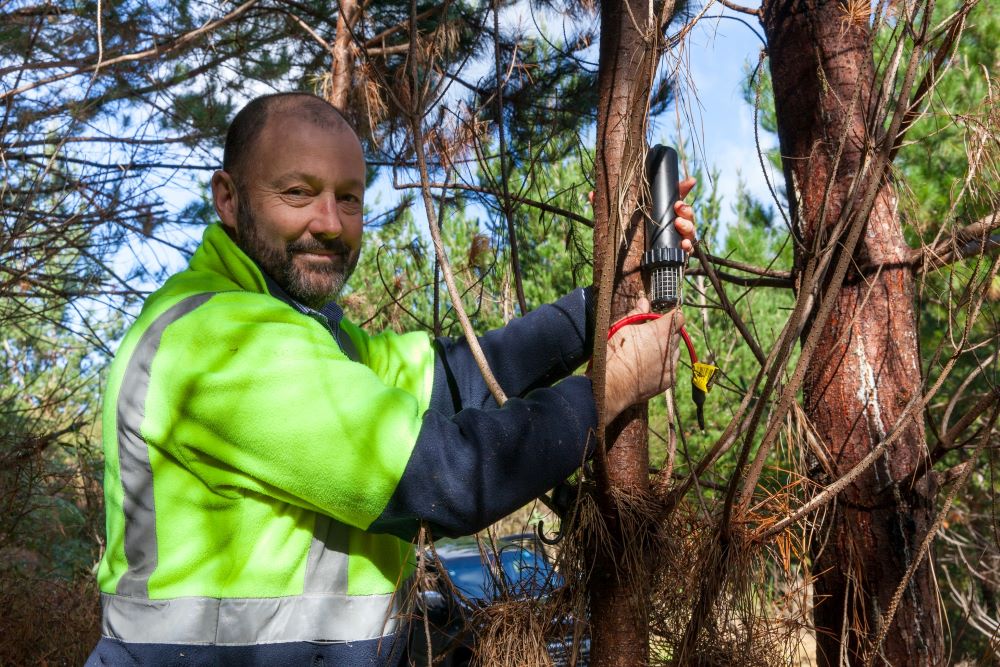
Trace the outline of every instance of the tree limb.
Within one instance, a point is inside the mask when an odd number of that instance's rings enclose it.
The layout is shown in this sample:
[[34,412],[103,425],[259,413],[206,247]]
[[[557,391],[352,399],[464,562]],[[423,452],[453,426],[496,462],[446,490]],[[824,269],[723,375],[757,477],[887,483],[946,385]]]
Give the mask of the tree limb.
[[932,246],[926,246],[912,251],[910,261],[919,274],[924,274],[942,268],[966,258],[995,251],[1000,248],[1000,234],[994,232],[1000,229],[1000,210],[990,214],[974,223],[955,231],[951,237],[940,241]]
[[788,280],[792,280],[792,275],[790,271],[780,271],[765,267],[760,267],[727,258],[705,253],[705,257],[714,264],[742,271],[756,275]]
[[[557,215],[582,224],[593,229],[594,224],[593,220],[572,211],[550,204],[511,193],[509,196],[511,200]],[[476,185],[461,183],[449,183],[435,182],[427,184],[429,188],[455,189],[487,194],[499,198],[503,196],[503,194],[491,188]],[[408,189],[423,187],[418,183],[402,183],[393,185],[397,189]]]
[[726,312],[752,351],[758,363],[763,367],[766,363],[767,359],[760,346],[730,302],[727,296],[718,276],[701,247],[701,243],[695,243],[694,248],[695,254],[713,285]]
[[737,12],[747,14],[759,18],[761,15],[761,8],[754,9],[733,3],[729,0],[716,0],[721,4],[727,8]]
[[[746,287],[766,287],[785,288],[790,289],[795,286],[791,278],[753,277],[739,276],[719,271],[714,272],[721,281]],[[688,276],[708,275],[706,269],[699,267],[687,271]]]
[[419,78],[416,48],[417,42],[416,17],[416,0],[411,0],[411,5],[409,69],[414,93],[412,99],[413,108],[408,109],[414,147],[420,172],[422,197],[436,255],[458,319],[473,356],[487,386],[498,405],[503,406],[507,400],[507,396],[492,373],[461,300],[452,269],[445,250],[435,213],[430,190],[430,181],[425,153],[422,126],[422,111],[419,107],[420,96],[414,94],[419,88]]

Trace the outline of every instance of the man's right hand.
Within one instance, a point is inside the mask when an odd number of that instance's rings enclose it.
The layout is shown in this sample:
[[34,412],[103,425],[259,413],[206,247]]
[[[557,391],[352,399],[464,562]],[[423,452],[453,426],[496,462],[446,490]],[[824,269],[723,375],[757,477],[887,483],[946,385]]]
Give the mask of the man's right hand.
[[[605,399],[607,422],[611,421],[629,406],[649,399],[673,386],[679,356],[680,328],[683,324],[683,316],[677,308],[652,321],[626,326],[619,331],[609,340],[606,368]],[[643,297],[630,314],[650,312],[650,303]]]

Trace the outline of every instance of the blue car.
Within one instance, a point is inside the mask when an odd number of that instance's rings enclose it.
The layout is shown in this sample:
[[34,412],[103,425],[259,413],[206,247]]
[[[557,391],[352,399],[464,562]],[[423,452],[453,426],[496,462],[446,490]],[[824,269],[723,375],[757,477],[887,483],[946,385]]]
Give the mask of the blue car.
[[[442,540],[436,543],[435,549],[425,551],[428,573],[437,576],[438,584],[435,588],[422,591],[416,602],[415,616],[411,624],[407,655],[409,663],[419,667],[431,664],[447,667],[461,667],[470,663],[477,650],[477,631],[474,620],[476,610],[500,600],[521,599],[545,599],[565,582],[547,559],[543,548],[534,535],[516,535],[500,538],[494,547],[485,544],[482,553],[474,539]],[[546,642],[546,648],[554,665],[575,665],[583,667],[588,664],[590,640],[582,621],[569,617],[555,620],[554,637]],[[429,626],[432,656],[429,661],[427,634]],[[447,572],[447,580],[440,576]]]

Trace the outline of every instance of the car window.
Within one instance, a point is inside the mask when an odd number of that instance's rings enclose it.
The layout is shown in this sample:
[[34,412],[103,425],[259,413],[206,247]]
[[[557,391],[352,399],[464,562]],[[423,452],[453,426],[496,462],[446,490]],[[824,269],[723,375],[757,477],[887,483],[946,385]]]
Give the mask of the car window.
[[[478,553],[449,554],[439,553],[439,557],[455,587],[466,597],[479,600],[487,600],[496,597],[498,589],[502,586],[506,588],[514,595],[541,596],[562,585],[563,581],[561,577],[544,558],[530,549],[517,545],[506,544],[497,554],[488,549],[486,555],[489,564],[483,562]],[[502,584],[496,581],[496,560],[498,556],[505,580]]]
[[508,581],[516,594],[540,595],[563,584],[561,578],[546,561],[531,551],[523,548],[507,548],[500,552],[501,562]]
[[444,561],[449,577],[454,585],[464,595],[471,598],[482,599],[489,597],[486,592],[488,581],[487,574],[478,555],[473,556],[447,557]]

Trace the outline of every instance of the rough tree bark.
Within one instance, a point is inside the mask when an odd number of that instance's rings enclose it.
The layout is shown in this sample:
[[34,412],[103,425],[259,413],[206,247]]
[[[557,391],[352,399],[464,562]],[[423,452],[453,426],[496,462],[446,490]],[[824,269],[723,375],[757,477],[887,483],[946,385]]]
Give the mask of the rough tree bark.
[[[846,2],[833,0],[771,0],[764,3],[761,20],[767,34],[779,136],[793,225],[802,238],[795,255],[799,272],[831,230],[848,201],[851,184],[858,175],[865,179],[862,164],[879,129],[870,116],[875,76],[868,14],[854,15]],[[836,462],[836,475],[847,472],[887,435],[912,397],[921,391],[913,270],[906,260],[911,251],[903,239],[892,183],[883,181],[854,256],[857,266],[882,265],[881,272],[849,273],[843,285],[826,286],[838,290],[836,304],[813,358],[809,360],[803,388],[805,408]],[[819,665],[861,664],[894,592],[931,523],[934,491],[928,475],[910,484],[925,444],[922,417],[919,413],[905,423],[903,436],[874,467],[845,489],[828,515],[814,550],[817,643]],[[926,560],[910,583],[875,664],[936,665],[943,661],[943,638],[933,573]]]
[[[610,322],[625,315],[644,291],[638,267],[643,247],[643,228],[637,211],[643,182],[646,116],[654,64],[659,49],[652,4],[646,1],[610,0],[602,3],[598,87],[599,98],[596,155],[595,230],[595,283],[600,287],[599,322],[611,285]],[[604,440],[609,450],[606,457],[598,456],[598,501],[612,536],[612,550],[598,552],[590,583],[592,648],[591,663],[597,667],[642,665],[648,663],[648,553],[641,553],[642,540],[637,538],[635,525],[623,526],[622,513],[649,497],[647,422],[646,405],[631,408],[607,427]],[[621,558],[626,548],[635,558]],[[596,391],[604,390],[598,381]]]
[[331,84],[329,90],[328,101],[337,108],[343,111],[348,110],[348,100],[352,84],[354,68],[357,59],[355,54],[351,29],[356,18],[358,6],[356,0],[340,0],[335,39],[331,51],[332,60],[331,75]]

